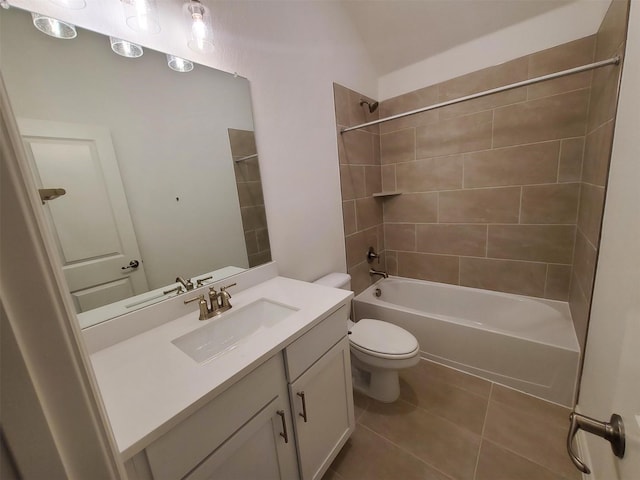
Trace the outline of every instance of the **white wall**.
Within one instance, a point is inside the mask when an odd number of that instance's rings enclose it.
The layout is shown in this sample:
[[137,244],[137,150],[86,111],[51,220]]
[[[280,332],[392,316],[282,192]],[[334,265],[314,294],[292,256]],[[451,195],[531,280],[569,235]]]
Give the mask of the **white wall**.
[[[626,414],[619,408],[625,404],[619,400],[627,397],[627,405],[634,405],[635,415],[639,413],[640,386],[638,379],[640,368],[637,352],[640,305],[638,297],[640,281],[640,193],[640,141],[637,136],[640,119],[640,0],[631,0],[629,30],[622,79],[603,224],[603,230],[596,277],[579,402],[580,412],[606,421],[612,413]],[[627,437],[627,455],[620,465],[616,465],[608,443],[592,434],[586,436],[594,473],[592,478],[600,480],[637,478],[638,470],[627,470],[640,461],[640,422],[629,415],[624,418]],[[633,362],[625,366],[627,372],[635,368],[636,376],[630,382],[620,385],[621,353],[625,347]]]
[[610,3],[610,0],[579,0],[572,3],[482,37],[383,76],[378,79],[379,100],[384,100],[478,70],[502,63],[596,33]]

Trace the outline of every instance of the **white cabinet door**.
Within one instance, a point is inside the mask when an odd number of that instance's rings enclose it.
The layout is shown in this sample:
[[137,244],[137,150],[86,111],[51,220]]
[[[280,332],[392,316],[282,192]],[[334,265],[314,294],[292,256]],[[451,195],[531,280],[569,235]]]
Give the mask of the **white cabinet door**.
[[241,479],[264,480],[289,480],[298,478],[297,464],[293,434],[291,427],[288,400],[279,396],[270,403],[208,457],[184,479],[189,480],[237,480]]
[[[43,205],[61,258],[67,283],[78,312],[85,311],[148,291],[147,281],[124,190],[110,133],[105,127],[19,118],[19,126],[31,164],[36,184],[40,188],[65,188],[66,194]],[[127,268],[132,261],[138,261],[137,268]]]
[[348,339],[345,337],[326,353],[290,386],[290,395],[295,425],[301,476],[303,480],[320,479],[355,428]]

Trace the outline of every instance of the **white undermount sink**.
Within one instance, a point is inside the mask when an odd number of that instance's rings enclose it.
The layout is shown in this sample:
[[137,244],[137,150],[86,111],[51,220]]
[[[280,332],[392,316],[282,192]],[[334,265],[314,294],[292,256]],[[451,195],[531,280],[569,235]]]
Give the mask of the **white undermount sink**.
[[202,363],[217,357],[237,347],[242,340],[271,328],[298,310],[297,308],[292,307],[268,300],[263,298],[255,301],[245,306],[225,312],[220,317],[209,320],[206,325],[173,340],[173,344],[198,363]]

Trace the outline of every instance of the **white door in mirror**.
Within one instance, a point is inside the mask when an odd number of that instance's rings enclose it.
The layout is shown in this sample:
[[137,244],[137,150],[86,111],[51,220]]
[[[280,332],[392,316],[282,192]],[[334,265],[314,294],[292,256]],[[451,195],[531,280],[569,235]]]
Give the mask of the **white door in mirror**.
[[148,291],[148,286],[109,131],[104,127],[27,119],[18,119],[19,126],[38,188],[65,188],[66,194],[43,205],[62,262],[62,267],[78,312],[85,311]]

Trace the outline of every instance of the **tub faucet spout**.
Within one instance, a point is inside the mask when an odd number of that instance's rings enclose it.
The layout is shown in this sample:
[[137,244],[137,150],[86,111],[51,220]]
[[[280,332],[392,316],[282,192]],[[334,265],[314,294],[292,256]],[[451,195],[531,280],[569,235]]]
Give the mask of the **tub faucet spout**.
[[378,270],[372,268],[368,271],[371,276],[375,275],[379,275],[383,277],[384,278],[388,278],[388,274],[384,271]]

